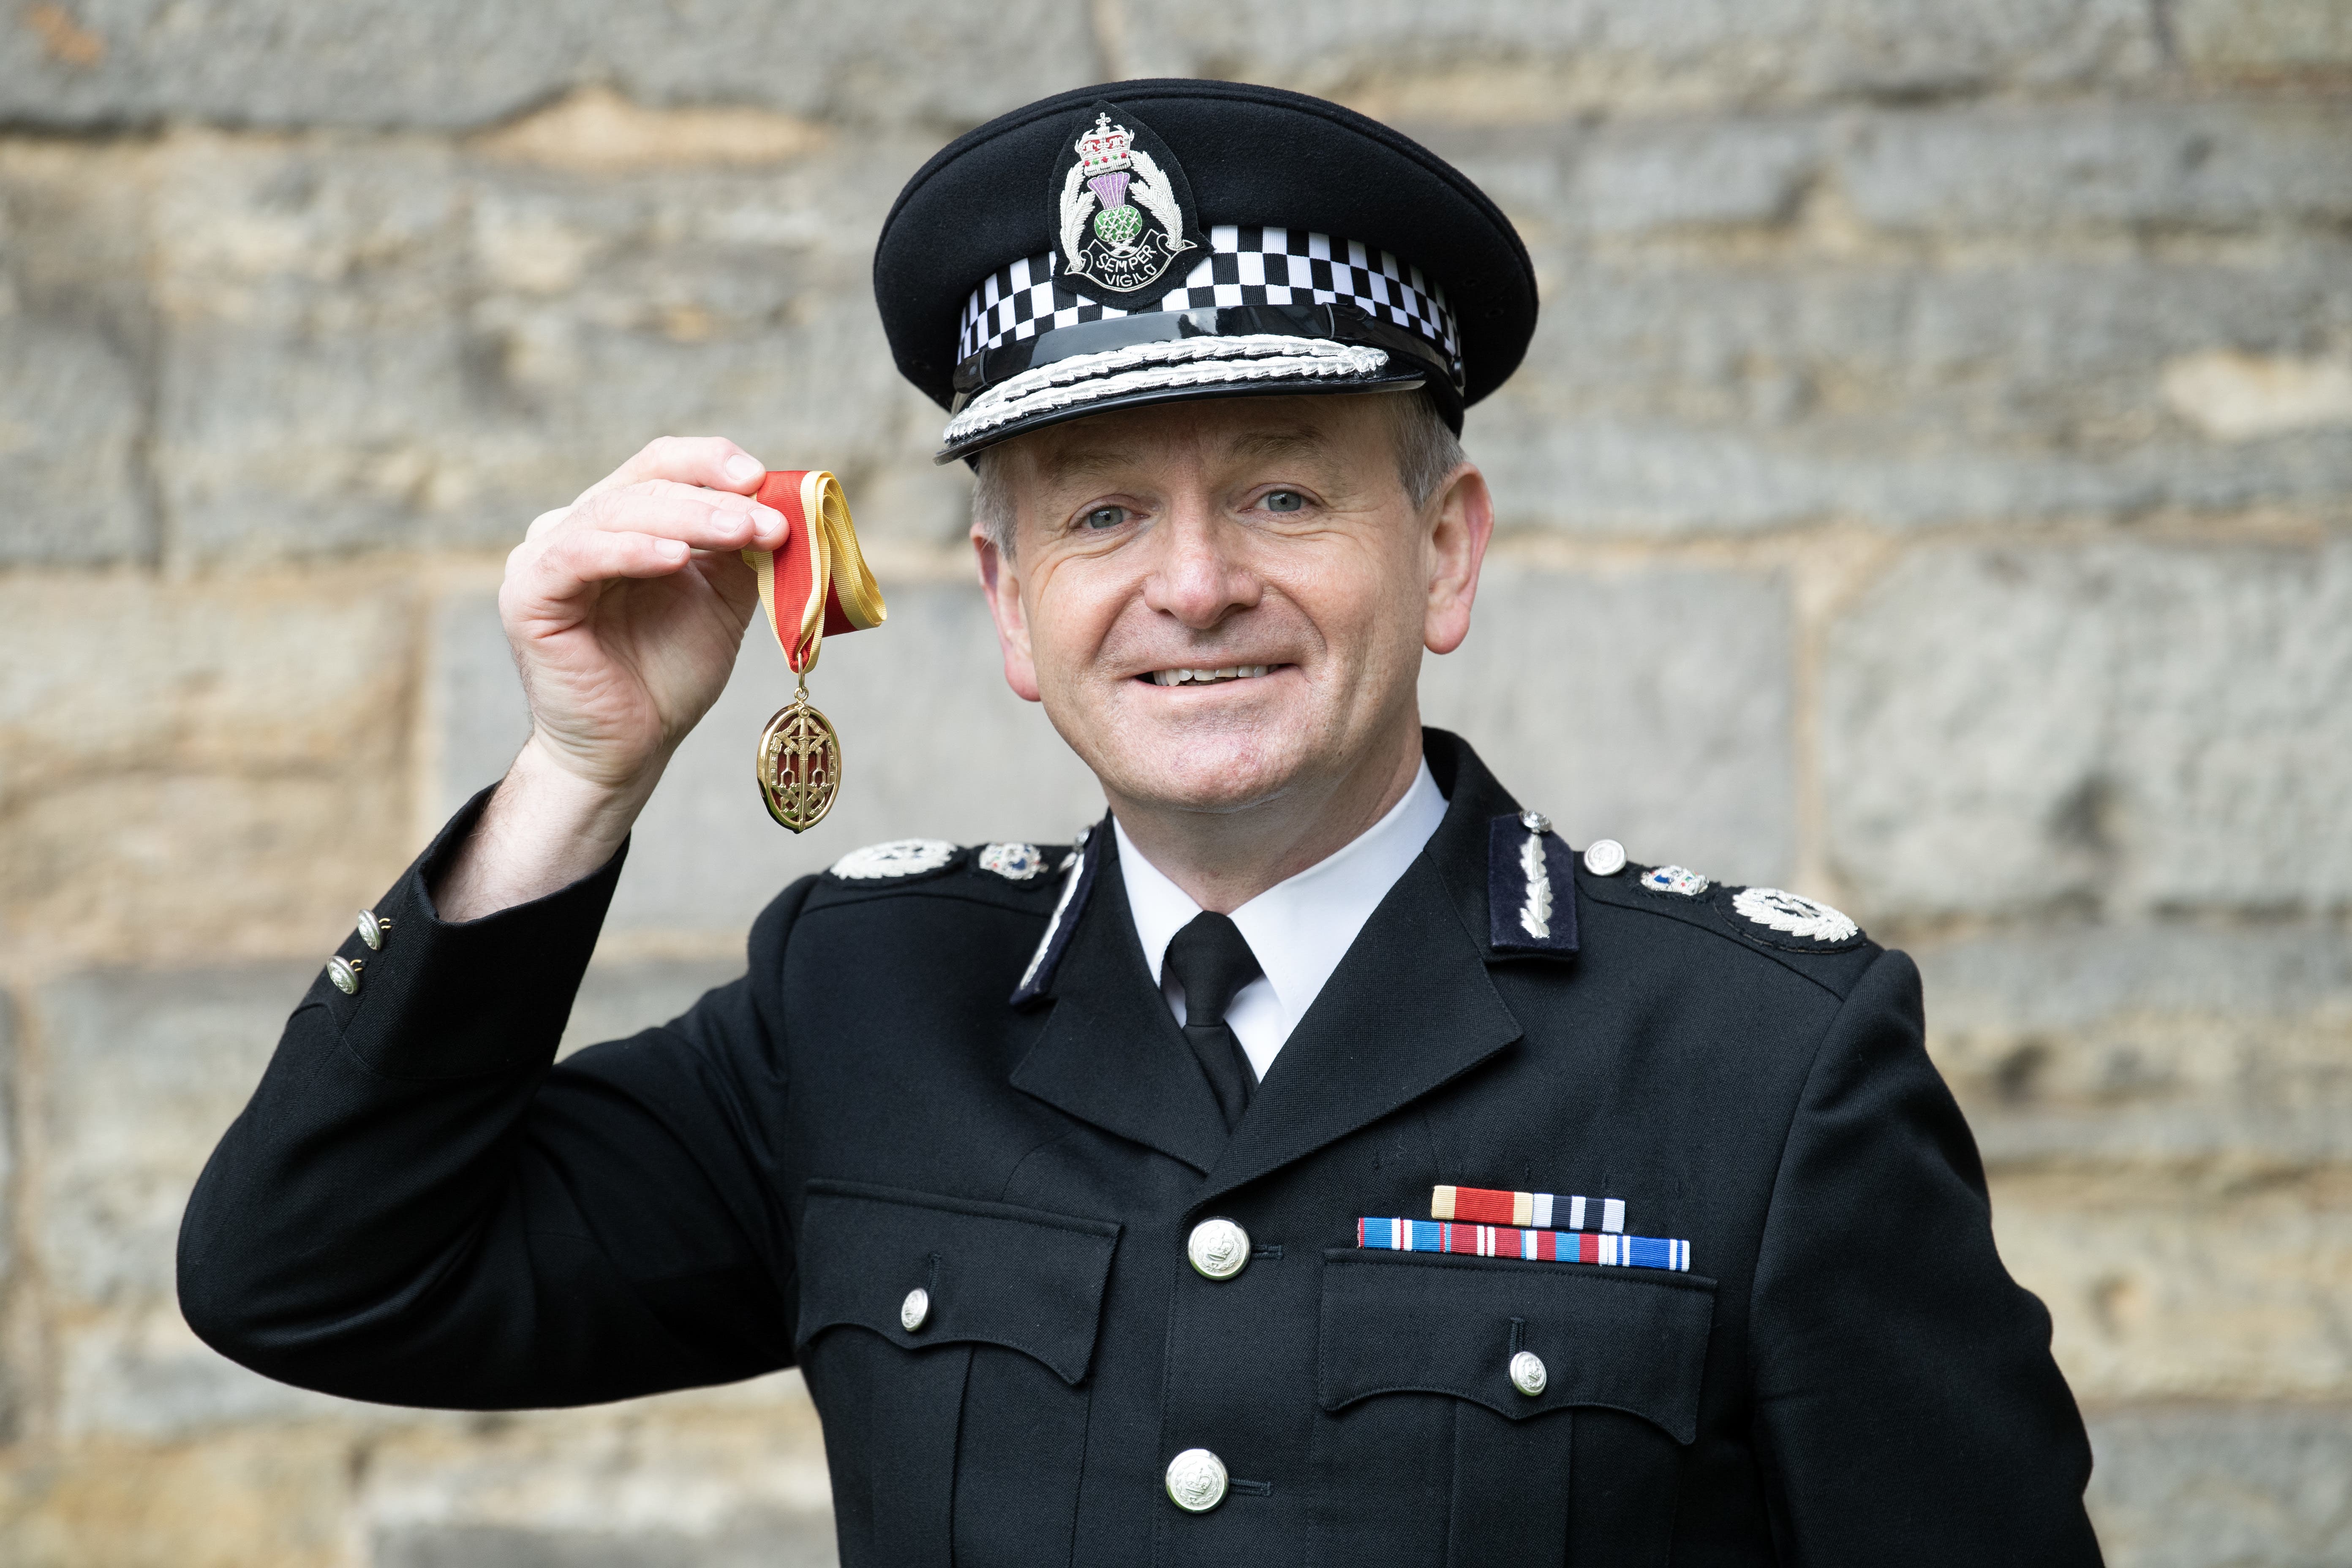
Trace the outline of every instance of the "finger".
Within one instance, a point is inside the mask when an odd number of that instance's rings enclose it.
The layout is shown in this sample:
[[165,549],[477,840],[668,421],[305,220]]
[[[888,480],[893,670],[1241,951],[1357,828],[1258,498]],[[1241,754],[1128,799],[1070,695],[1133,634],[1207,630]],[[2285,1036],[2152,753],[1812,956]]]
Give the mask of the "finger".
[[679,540],[703,550],[774,549],[780,547],[788,528],[782,513],[739,495],[667,481],[649,481],[610,491],[571,509],[571,526],[607,531],[640,531]]
[[583,500],[614,489],[651,479],[667,480],[748,495],[758,488],[767,471],[764,464],[725,437],[661,437],[653,441],[604,479],[581,495]]
[[514,582],[523,605],[542,614],[578,600],[596,584],[618,580],[656,578],[673,574],[686,567],[692,558],[690,548],[682,542],[645,533],[612,532],[582,529],[559,533],[521,561]]
[[573,509],[568,506],[551,509],[538,515],[527,528],[525,538],[527,542],[538,539],[567,519]]

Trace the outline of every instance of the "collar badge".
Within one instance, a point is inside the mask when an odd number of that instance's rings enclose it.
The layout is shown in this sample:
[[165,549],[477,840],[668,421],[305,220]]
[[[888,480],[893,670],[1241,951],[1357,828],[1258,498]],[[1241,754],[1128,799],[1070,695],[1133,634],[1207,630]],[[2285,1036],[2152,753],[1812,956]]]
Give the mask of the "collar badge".
[[1706,891],[1711,885],[1710,879],[1702,874],[1679,866],[1669,865],[1656,868],[1645,872],[1640,879],[1642,885],[1655,891],[1694,898]]
[[1020,882],[1034,879],[1047,868],[1043,852],[1036,846],[1024,843],[991,843],[983,847],[977,859],[980,868],[1013,881]]

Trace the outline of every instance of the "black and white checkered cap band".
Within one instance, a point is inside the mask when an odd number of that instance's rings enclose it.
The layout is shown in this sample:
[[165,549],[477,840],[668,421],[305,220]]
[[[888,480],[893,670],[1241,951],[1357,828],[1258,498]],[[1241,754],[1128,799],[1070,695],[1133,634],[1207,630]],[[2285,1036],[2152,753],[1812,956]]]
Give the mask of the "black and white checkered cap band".
[[[1427,282],[1419,269],[1356,242],[1273,226],[1218,226],[1207,231],[1212,252],[1153,307],[1158,312],[1247,305],[1354,304],[1376,318],[1411,330],[1442,349],[1447,360],[1459,367],[1459,339],[1442,289]],[[1132,313],[1085,299],[1055,282],[1059,254],[1051,253],[1002,268],[973,290],[961,321],[957,360],[1053,329]]]

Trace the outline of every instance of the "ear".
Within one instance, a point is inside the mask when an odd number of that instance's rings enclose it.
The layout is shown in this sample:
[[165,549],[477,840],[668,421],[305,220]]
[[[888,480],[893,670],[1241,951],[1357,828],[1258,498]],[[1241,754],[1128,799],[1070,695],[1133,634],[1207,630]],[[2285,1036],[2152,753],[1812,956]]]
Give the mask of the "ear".
[[978,570],[999,639],[1007,685],[1025,701],[1039,702],[1041,691],[1036,679],[1025,612],[1022,599],[1020,574],[1012,563],[1004,560],[995,542],[982,528],[974,527],[971,535],[978,559]]
[[1429,575],[1424,617],[1424,645],[1430,652],[1443,656],[1453,652],[1466,637],[1483,561],[1494,527],[1491,496],[1481,471],[1466,462],[1453,472],[1442,485],[1431,514],[1428,557]]

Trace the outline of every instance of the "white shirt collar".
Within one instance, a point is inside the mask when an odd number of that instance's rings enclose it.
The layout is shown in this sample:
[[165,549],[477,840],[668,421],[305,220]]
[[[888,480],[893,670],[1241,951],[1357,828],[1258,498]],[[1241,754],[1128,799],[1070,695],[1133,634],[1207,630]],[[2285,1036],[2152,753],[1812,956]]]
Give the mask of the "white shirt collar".
[[[1231,913],[1265,973],[1236,996],[1225,1017],[1261,1077],[1335,971],[1370,915],[1428,842],[1444,817],[1447,805],[1424,761],[1407,792],[1376,824],[1332,855],[1255,897]],[[1202,911],[1199,905],[1143,857],[1114,817],[1123,880],[1148,971],[1160,978],[1166,949],[1175,933]],[[1162,984],[1181,1024],[1184,1016],[1180,988]]]

